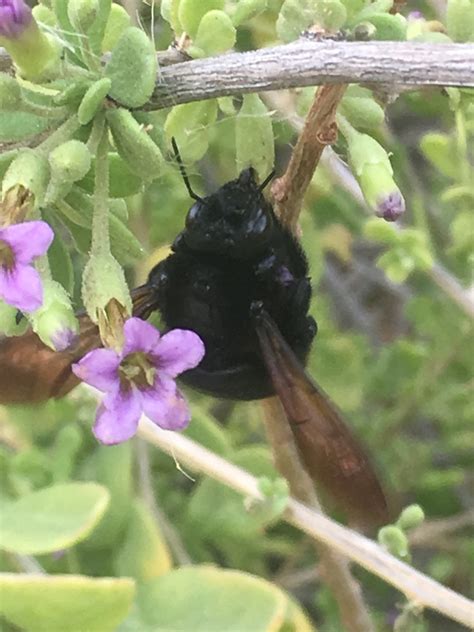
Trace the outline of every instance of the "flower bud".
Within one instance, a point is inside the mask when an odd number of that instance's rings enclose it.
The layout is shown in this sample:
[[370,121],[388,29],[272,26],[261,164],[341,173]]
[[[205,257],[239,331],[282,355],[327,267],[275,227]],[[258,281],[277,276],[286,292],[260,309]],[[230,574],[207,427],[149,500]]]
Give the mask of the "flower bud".
[[92,254],[83,271],[82,292],[83,302],[89,316],[94,323],[98,323],[100,314],[104,312],[112,299],[114,299],[131,314],[132,307],[130,295],[123,270],[115,258],[110,254]]
[[39,28],[28,5],[22,0],[2,0],[0,7],[0,44],[5,47],[22,75],[28,79],[37,79],[44,76],[52,76],[59,62],[61,51],[60,45],[52,38],[43,33]]
[[20,36],[24,30],[28,27],[32,19],[32,13],[30,8],[23,0],[7,0],[1,2],[0,9],[0,37],[13,39]]
[[97,0],[70,0],[67,4],[67,11],[68,17],[73,27],[80,33],[87,33],[90,28],[93,24],[98,14],[99,5]]
[[9,75],[5,73],[0,73],[0,110],[5,111],[14,111],[20,109],[21,102],[22,100],[20,87],[17,81]]
[[384,148],[371,136],[357,132],[352,128],[344,130],[348,146],[351,165],[357,177],[365,198],[369,206],[375,211],[376,215],[383,218],[387,221],[395,221],[405,212],[405,203],[402,195],[392,177],[393,170],[388,156]]
[[69,183],[77,181],[83,178],[87,173],[91,166],[91,156],[89,150],[85,144],[77,140],[70,140],[55,148],[49,155],[49,162],[52,176],[59,180],[63,180]]
[[43,303],[41,307],[28,315],[32,327],[44,344],[56,351],[63,351],[72,345],[75,341],[78,330],[78,325],[70,300],[66,291],[59,283],[51,280],[45,280],[43,283]]
[[412,504],[404,509],[401,514],[397,522],[397,526],[401,529],[405,531],[411,529],[420,525],[424,521],[425,517],[424,512],[420,505],[416,504]]
[[400,558],[405,558],[409,557],[408,539],[404,532],[398,527],[394,525],[389,525],[380,529],[378,536],[379,543],[387,549],[392,554]]
[[2,186],[2,199],[4,200],[8,192],[15,187],[19,191],[20,184],[30,197],[30,204],[33,209],[39,208],[43,203],[48,182],[49,175],[49,171],[47,159],[39,153],[31,149],[24,149],[12,162],[8,168],[3,179]]
[[28,326],[28,321],[24,318],[18,319],[19,310],[0,299],[0,335],[10,336],[14,336],[23,334]]

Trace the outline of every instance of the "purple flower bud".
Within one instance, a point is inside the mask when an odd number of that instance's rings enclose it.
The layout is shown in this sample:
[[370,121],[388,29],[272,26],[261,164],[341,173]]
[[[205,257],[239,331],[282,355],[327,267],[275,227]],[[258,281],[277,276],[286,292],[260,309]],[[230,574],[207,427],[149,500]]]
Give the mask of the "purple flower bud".
[[403,197],[400,192],[401,191],[396,190],[384,197],[380,197],[377,201],[376,215],[384,219],[389,222],[395,222],[405,211],[405,202]]
[[78,337],[77,332],[70,328],[63,328],[65,329],[58,330],[53,334],[51,336],[51,341],[53,346],[56,351],[63,351],[71,347],[77,341]]
[[32,15],[31,8],[22,0],[0,0],[0,36],[12,39],[18,37],[28,26],[32,19]]
[[424,18],[424,17],[421,11],[416,10],[411,12],[410,12],[407,17],[408,20],[419,20]]

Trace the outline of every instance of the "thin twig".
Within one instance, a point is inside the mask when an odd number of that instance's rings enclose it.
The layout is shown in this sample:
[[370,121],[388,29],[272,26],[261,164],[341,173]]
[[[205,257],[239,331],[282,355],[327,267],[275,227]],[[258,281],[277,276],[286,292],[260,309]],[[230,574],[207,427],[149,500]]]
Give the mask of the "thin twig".
[[[276,398],[270,398],[262,402],[266,434],[271,446],[277,468],[288,482],[292,496],[296,498],[319,513],[322,511],[314,486],[301,461],[292,433],[285,415]],[[371,632],[373,628],[368,610],[363,599],[361,588],[357,581],[351,576],[348,561],[334,550],[321,542],[315,541],[315,547],[321,563],[320,567],[321,575],[337,602],[344,629],[353,632]]]
[[[470,628],[474,619],[474,604],[467,598],[447,588],[389,554],[376,543],[305,506],[294,498],[290,498],[283,517],[287,522],[357,563],[399,590],[410,600],[440,613]],[[263,500],[257,479],[245,471],[179,433],[162,430],[143,416],[140,422],[139,435],[147,441],[161,449],[188,468],[207,475],[247,497],[258,500]]]
[[[360,42],[328,41],[312,41],[303,38],[290,44],[241,53],[235,53],[181,63],[172,63],[184,58],[181,53],[170,50],[158,53],[159,69],[156,89],[149,104],[149,109],[159,109],[181,103],[261,91],[334,83],[358,83],[391,84],[395,86],[457,86],[474,87],[474,47],[470,44],[382,41]],[[11,59],[4,50],[0,48],[0,71],[11,72]],[[164,67],[163,62],[172,64]]]
[[326,85],[319,88],[313,103],[306,117],[303,128],[293,152],[285,174],[274,182],[271,189],[274,200],[276,212],[283,224],[294,233],[306,190],[312,178],[317,165],[326,146],[336,141],[337,137],[337,130],[335,119],[337,107],[343,96],[346,86],[342,85]]

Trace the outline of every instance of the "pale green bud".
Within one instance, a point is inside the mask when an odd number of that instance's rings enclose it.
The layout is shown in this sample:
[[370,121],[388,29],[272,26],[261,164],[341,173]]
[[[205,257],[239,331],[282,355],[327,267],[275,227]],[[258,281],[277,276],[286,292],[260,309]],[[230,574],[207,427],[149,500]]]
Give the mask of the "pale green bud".
[[398,527],[394,525],[389,525],[380,529],[378,536],[379,543],[387,549],[392,554],[400,558],[407,558],[409,555],[408,539],[404,532]]
[[32,149],[25,149],[12,161],[7,170],[3,179],[2,186],[2,198],[4,198],[10,190],[14,188],[23,187],[31,197],[33,209],[37,209],[43,204],[49,177],[49,169],[47,159],[38,152]]
[[115,258],[110,254],[92,254],[86,265],[83,273],[82,288],[82,294],[83,302],[89,316],[94,323],[98,323],[100,314],[105,312],[106,308],[112,299],[115,299],[119,304],[125,308],[128,314],[131,314],[132,307],[130,295],[123,270]]
[[423,510],[420,505],[416,504],[412,504],[404,509],[401,514],[397,522],[398,527],[405,531],[411,529],[420,525],[425,519],[425,515]]
[[73,139],[61,144],[52,151],[49,156],[49,162],[52,176],[58,179],[71,183],[82,179],[88,172],[91,166],[91,155],[87,145],[77,140]]
[[75,342],[78,331],[78,324],[70,300],[66,291],[59,283],[51,280],[43,280],[43,303],[41,307],[28,315],[32,327],[44,344],[56,351],[62,351],[68,348]]

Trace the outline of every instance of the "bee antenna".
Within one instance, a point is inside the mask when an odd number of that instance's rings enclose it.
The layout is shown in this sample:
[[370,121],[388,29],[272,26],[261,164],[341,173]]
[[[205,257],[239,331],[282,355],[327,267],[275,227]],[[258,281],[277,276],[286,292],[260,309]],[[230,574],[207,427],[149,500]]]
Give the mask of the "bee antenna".
[[259,191],[262,192],[271,181],[274,177],[276,173],[275,169],[271,171],[271,172],[265,179],[261,185],[259,187]]
[[191,198],[197,201],[201,201],[202,203],[202,198],[193,192],[187,175],[185,169],[178,147],[176,141],[174,137],[172,137],[171,142],[180,171],[182,177],[189,194]]

